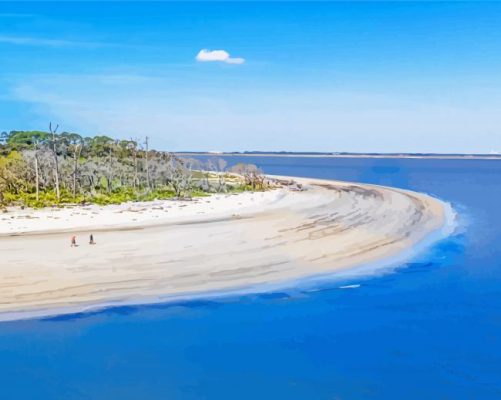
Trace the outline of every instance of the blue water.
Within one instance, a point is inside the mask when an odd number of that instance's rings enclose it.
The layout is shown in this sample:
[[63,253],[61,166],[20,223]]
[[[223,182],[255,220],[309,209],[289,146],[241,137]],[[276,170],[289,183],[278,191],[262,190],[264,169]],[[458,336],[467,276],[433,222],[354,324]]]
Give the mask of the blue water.
[[[115,308],[100,312],[37,320],[0,323],[0,399],[428,399],[501,399],[501,162],[476,160],[382,160],[255,157],[245,158],[245,162],[255,162],[268,173],[341,179],[389,185],[426,192],[451,202],[461,218],[458,232],[434,246],[392,273],[349,281],[324,283],[319,288],[165,305]],[[361,285],[351,289],[339,289],[344,285]],[[234,156],[228,160],[233,163],[240,160]]]

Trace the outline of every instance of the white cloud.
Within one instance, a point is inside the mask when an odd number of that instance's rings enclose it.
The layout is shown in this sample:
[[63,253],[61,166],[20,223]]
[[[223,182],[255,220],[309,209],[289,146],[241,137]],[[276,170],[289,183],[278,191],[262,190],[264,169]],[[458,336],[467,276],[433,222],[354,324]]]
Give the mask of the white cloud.
[[15,45],[38,46],[59,47],[71,47],[75,46],[82,47],[98,47],[103,44],[92,42],[83,42],[73,41],[61,39],[49,39],[32,37],[16,36],[0,35],[0,43],[3,43]]
[[230,64],[242,64],[246,61],[244,58],[234,57],[236,58],[231,57],[227,51],[223,50],[213,50],[203,49],[196,55],[196,60],[199,62],[222,62]]

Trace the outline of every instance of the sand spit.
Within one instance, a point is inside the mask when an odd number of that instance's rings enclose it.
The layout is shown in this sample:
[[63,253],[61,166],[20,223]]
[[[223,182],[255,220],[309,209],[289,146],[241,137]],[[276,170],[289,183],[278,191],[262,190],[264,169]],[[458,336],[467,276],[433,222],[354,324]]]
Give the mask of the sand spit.
[[[92,206],[69,209],[34,211],[20,210],[0,215],[0,320],[56,314],[64,310],[82,310],[101,307],[106,304],[137,303],[168,300],[175,297],[276,283],[330,273],[392,257],[408,249],[443,227],[446,222],[447,207],[443,202],[423,194],[379,186],[332,181],[292,178],[304,188],[299,191],[286,187],[263,193],[244,193],[236,195],[217,195],[192,201],[163,201],[103,207]],[[73,234],[77,236],[78,247],[70,248],[70,238]],[[88,245],[88,236],[92,232],[97,244]]]

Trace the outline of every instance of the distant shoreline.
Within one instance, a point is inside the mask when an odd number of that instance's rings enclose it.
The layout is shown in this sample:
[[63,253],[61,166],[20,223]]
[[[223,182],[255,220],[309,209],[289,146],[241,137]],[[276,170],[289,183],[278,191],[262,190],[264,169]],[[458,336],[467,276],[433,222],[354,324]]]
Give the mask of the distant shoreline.
[[313,158],[355,158],[366,159],[370,158],[385,159],[462,159],[497,160],[501,160],[501,155],[495,154],[491,155],[487,154],[483,155],[477,155],[435,154],[375,154],[353,153],[342,153],[338,154],[334,153],[293,153],[271,152],[263,153],[259,152],[253,153],[254,152],[237,153],[231,152],[227,153],[209,152],[174,152],[173,154],[180,156],[200,156],[223,157],[232,157],[236,156],[243,157],[290,157]]

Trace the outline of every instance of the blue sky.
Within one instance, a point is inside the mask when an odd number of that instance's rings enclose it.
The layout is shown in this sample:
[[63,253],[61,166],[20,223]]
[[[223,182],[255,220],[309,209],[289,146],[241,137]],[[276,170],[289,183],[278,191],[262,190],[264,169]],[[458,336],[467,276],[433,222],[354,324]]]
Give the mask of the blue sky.
[[251,150],[409,152],[501,152],[501,3],[367,2],[337,3],[210,3],[126,2],[10,3],[0,2],[0,130],[25,129],[44,129],[50,121],[56,121],[66,130],[77,131],[87,135],[106,134],[115,137],[141,137],[148,134],[154,147],[169,150]]

